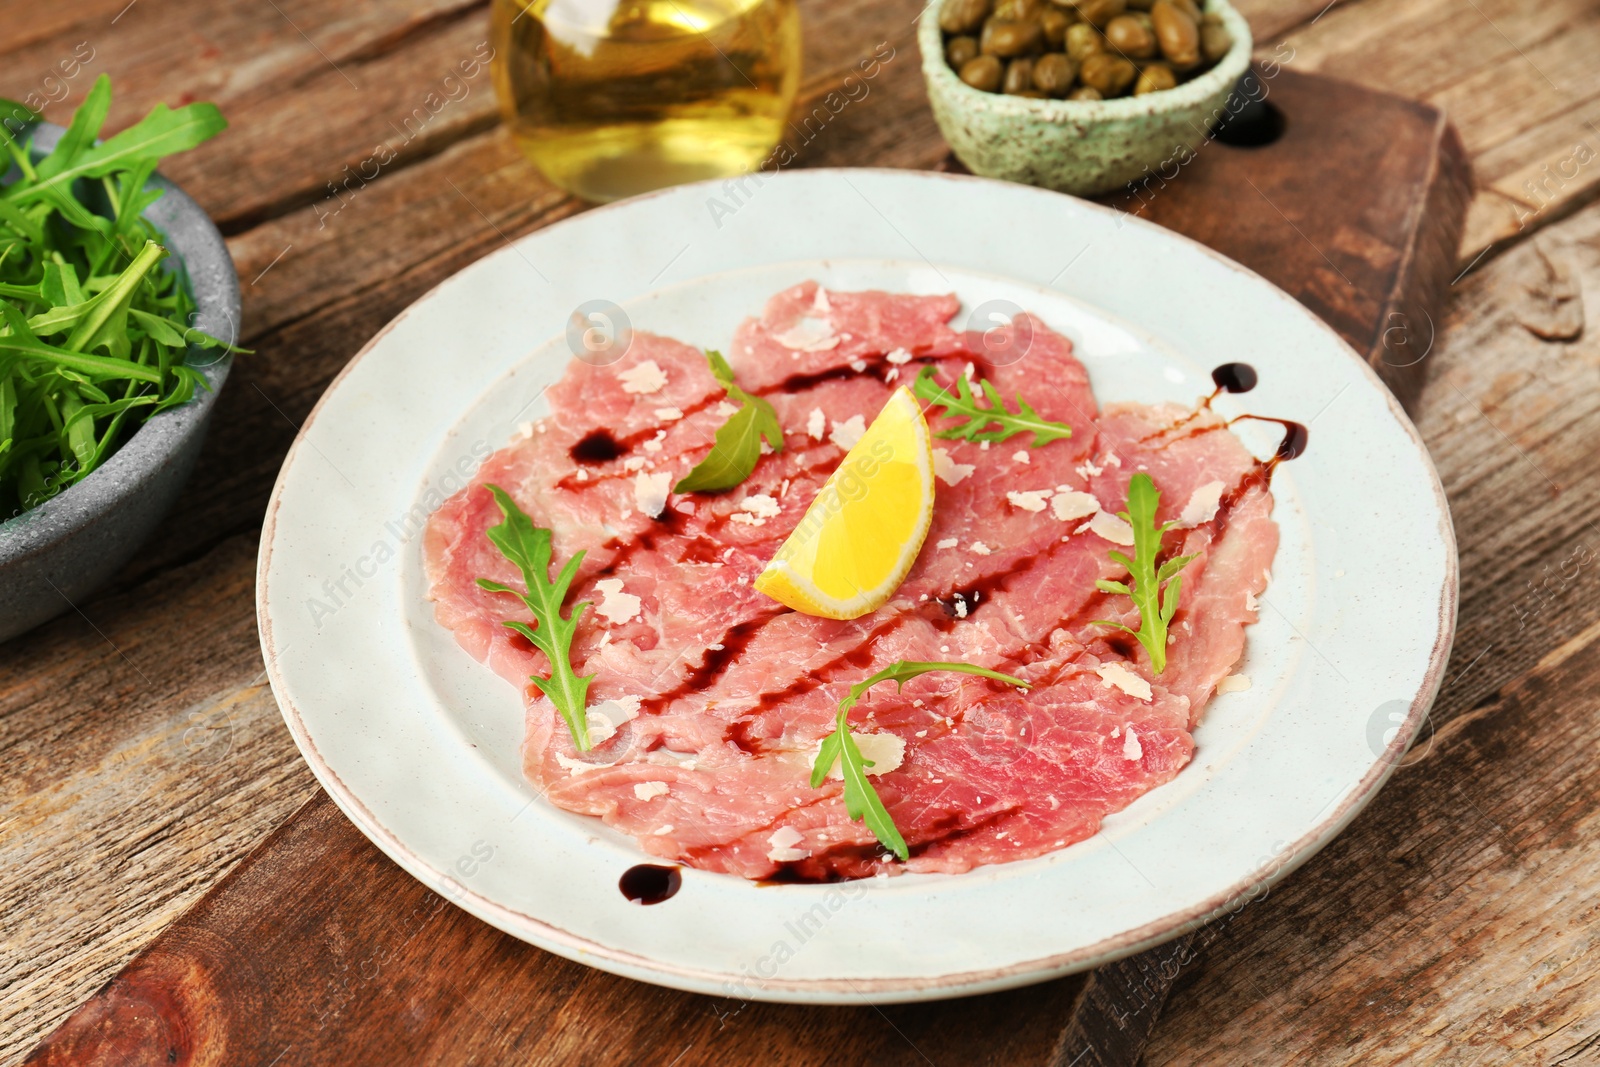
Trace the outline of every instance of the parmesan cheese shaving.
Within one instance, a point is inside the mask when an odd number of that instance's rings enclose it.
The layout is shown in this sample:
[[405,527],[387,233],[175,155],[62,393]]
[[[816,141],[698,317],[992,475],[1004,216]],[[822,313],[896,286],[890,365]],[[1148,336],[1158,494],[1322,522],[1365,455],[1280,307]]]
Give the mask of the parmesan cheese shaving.
[[[905,745],[903,738],[889,732],[863,733],[851,732],[864,760],[872,764],[865,769],[868,776],[879,776],[899,768],[904,761]],[[836,759],[828,774],[831,779],[842,780],[843,774],[840,761]]]
[[845,451],[850,451],[865,433],[866,429],[863,415],[857,414],[842,422],[834,421],[832,431],[829,436],[829,440]]
[[795,847],[803,841],[803,836],[792,827],[785,826],[775,831],[768,837],[769,849],[766,856],[772,862],[791,862],[807,858],[811,855],[810,851]]
[[1110,542],[1124,546],[1132,546],[1135,542],[1133,530],[1129,523],[1116,515],[1102,510],[1096,513],[1087,526],[1090,531]]
[[652,518],[659,516],[664,509],[669,495],[672,478],[668,472],[652,473],[648,474],[641,472],[635,475],[633,486],[634,496],[637,509],[643,514]]
[[790,329],[773,337],[777,342],[792,351],[816,352],[831,350],[840,343],[840,338],[834,335],[831,325],[824,319],[806,317]]
[[1006,495],[1008,500],[1013,506],[1029,512],[1036,513],[1042,512],[1046,509],[1048,499],[1051,494],[1050,489],[1033,491],[1008,491]]
[[629,394],[647,395],[657,393],[666,385],[667,379],[665,373],[654,360],[645,360],[619,374],[622,390]]
[[[606,763],[590,762],[569,757],[558,751],[555,755],[558,765],[568,771],[570,775],[577,775],[591,771],[603,769],[614,765],[614,763]],[[591,723],[591,743],[594,743],[594,727]]]
[[1131,761],[1139,761],[1142,757],[1142,748],[1135,731],[1130,725],[1126,729],[1122,753],[1125,759]]
[[605,618],[612,625],[628,622],[638,616],[641,606],[641,600],[638,596],[623,592],[623,580],[614,578],[600,580],[596,584],[596,588],[601,594],[602,599],[596,608],[597,613]]
[[1128,695],[1145,702],[1150,702],[1153,694],[1149,682],[1121,663],[1113,662],[1102,665],[1096,669],[1096,673],[1107,687],[1114,687]]
[[1100,511],[1099,502],[1092,494],[1068,490],[1058,492],[1051,498],[1050,505],[1053,516],[1060,521],[1069,521],[1093,515]]
[[977,468],[973,465],[956,463],[951,459],[948,449],[942,448],[933,449],[934,471],[937,478],[953,487],[972,474]]
[[1220,680],[1216,689],[1218,694],[1247,691],[1253,686],[1251,680],[1247,675],[1239,674],[1232,674]]
[[781,508],[777,500],[768,494],[751,494],[739,503],[739,507],[760,519],[775,518],[780,513]]
[[1196,488],[1180,514],[1178,521],[1179,527],[1195,527],[1210,521],[1214,518],[1219,507],[1224,486],[1221,481],[1213,481]]

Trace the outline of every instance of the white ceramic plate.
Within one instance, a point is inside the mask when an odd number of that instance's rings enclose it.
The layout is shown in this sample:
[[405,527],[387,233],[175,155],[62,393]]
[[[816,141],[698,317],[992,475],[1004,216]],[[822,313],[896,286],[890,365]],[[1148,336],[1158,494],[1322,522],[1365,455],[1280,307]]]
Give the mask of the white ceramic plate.
[[[1085,202],[1019,185],[915,172],[837,169],[682,187],[589,212],[526,237],[472,265],[418,301],[369,343],[324,395],[286,461],[270,504],[259,565],[258,615],[269,676],[292,734],[324,787],[361,830],[407,871],[494,926],[566,957],[634,978],[733,998],[836,1003],[924,999],[1007,988],[1086,968],[1153,945],[1251,898],[1327,843],[1374,794],[1415,734],[1436,692],[1454,628],[1457,555],[1438,478],[1414,429],[1372,373],[1330,329],[1262,279],[1183,237]],[[1273,480],[1283,541],[1242,668],[1253,688],[1216,697],[1195,735],[1195,759],[1175,780],[1108,819],[1100,835],[1046,857],[950,876],[914,875],[833,886],[765,886],[686,868],[680,893],[656,907],[629,905],[616,887],[622,871],[645,858],[626,837],[545,803],[518,770],[523,716],[517,691],[467,656],[433,620],[421,569],[419,519],[545,406],[539,396],[571,357],[565,330],[575,308],[601,300],[622,306],[636,328],[725,349],[737,323],[777,290],[809,277],[831,288],[958,293],[967,309],[1000,298],[1032,310],[1076,342],[1100,400],[1191,401],[1209,389],[1212,366],[1244,360],[1261,375],[1255,392],[1218,401],[1224,413],[1248,410],[1308,423],[1311,447]],[[1262,455],[1277,442],[1275,427],[1241,422],[1240,435]]]

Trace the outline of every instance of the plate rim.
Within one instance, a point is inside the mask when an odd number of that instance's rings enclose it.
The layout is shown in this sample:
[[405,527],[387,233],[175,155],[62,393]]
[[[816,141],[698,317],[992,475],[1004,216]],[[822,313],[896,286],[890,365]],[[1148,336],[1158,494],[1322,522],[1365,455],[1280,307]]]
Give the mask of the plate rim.
[[[1438,510],[1445,566],[1433,644],[1421,683],[1393,737],[1348,795],[1303,835],[1283,847],[1283,862],[1253,872],[1208,899],[1076,949],[1001,966],[916,977],[868,978],[763,978],[758,988],[741,984],[740,999],[792,1003],[883,1003],[973,995],[1013,988],[1100,966],[1176,938],[1258,897],[1319,852],[1369,804],[1404,758],[1439,693],[1455,635],[1459,592],[1458,549],[1449,502],[1433,459],[1409,415],[1374,370],[1337,331],[1290,294],[1256,272],[1196,240],[1126,212],[1080,198],[978,176],[884,167],[835,167],[767,174],[767,181],[806,180],[822,175],[882,174],[900,179],[994,185],[1069,199],[1074,208],[1111,216],[1180,242],[1285,298],[1352,360],[1384,399],[1388,410],[1422,458]],[[718,189],[719,179],[669,187],[585,210],[525,234],[459,268],[414,299],[364,343],[332,379],[302,423],[276,476],[263,522],[256,577],[256,612],[265,672],[292,738],[324,791],[365,836],[401,868],[435,892],[511,936],[589,966],[634,979],[712,995],[726,995],[732,974],[690,966],[601,944],[471,890],[415,853],[362,802],[323,758],[279,673],[268,601],[269,573],[285,482],[316,419],[341,385],[393,330],[462,273],[537,236],[688,189]]]

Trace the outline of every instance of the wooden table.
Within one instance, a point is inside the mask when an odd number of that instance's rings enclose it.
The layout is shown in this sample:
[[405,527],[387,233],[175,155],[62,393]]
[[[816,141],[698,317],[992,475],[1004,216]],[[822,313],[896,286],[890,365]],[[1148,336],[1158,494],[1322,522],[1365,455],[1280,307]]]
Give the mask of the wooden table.
[[[1450,496],[1463,563],[1459,638],[1429,733],[1371,807],[1324,852],[1226,925],[1203,965],[1176,988],[1147,1051],[1148,1063],[1600,1063],[1600,778],[1594,774],[1600,710],[1600,481],[1600,345],[1585,334],[1585,289],[1600,279],[1600,145],[1600,12],[1583,0],[1353,0],[1248,0],[1260,56],[1426,99],[1448,110],[1471,152],[1479,182],[1446,315],[1430,330],[1432,371],[1417,414]],[[583,209],[542,181],[498,127],[486,73],[431,112],[424,98],[486,39],[486,6],[476,0],[244,0],[87,0],[45,5],[0,1],[0,96],[57,96],[47,116],[62,121],[101,71],[116,77],[115,129],[162,101],[216,100],[233,123],[228,134],[167,168],[222,224],[245,289],[245,341],[257,354],[238,360],[196,478],[151,545],[100,595],[28,637],[0,647],[0,902],[0,1057],[18,1058],[316,791],[264,685],[253,611],[254,562],[266,495],[298,423],[357,347],[423,290],[507,240]],[[799,149],[802,165],[934,166],[946,154],[924,99],[912,35],[920,0],[844,3],[804,0],[807,100],[820,99],[882,41],[896,50],[869,93]],[[381,142],[399,150],[374,181],[345,181]],[[717,1027],[681,1063],[718,1063]],[[959,1062],[956,1050],[918,1050],[933,1062]],[[886,1015],[883,1048],[901,1040]]]

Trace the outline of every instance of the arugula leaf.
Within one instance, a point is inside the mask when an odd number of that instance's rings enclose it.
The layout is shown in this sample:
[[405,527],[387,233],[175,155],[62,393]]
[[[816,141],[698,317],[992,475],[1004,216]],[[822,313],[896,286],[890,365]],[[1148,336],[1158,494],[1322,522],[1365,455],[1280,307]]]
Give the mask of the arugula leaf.
[[773,407],[768,401],[745,392],[735,384],[732,369],[718,351],[707,350],[706,355],[712,374],[724,388],[729,400],[741,406],[716,432],[713,447],[706,457],[674,486],[674,491],[681,493],[696,491],[716,492],[733,488],[750,476],[760,458],[763,438],[776,453],[783,449],[783,431]]
[[980,676],[1003,682],[1019,688],[1032,688],[1028,683],[1015,677],[964,662],[932,661],[908,661],[900,660],[851,687],[849,693],[840,703],[841,710],[849,711],[867,690],[878,683],[891,680],[897,682],[897,692],[908,681],[923,674],[938,671],[948,671]]
[[486,530],[490,541],[522,571],[526,592],[480,577],[476,584],[488,591],[510,593],[519,597],[535,617],[535,627],[516,620],[501,624],[518,633],[547,655],[551,670],[550,677],[530,676],[530,682],[552,701],[567,724],[577,750],[586,751],[591,748],[586,719],[586,692],[594,676],[576,676],[570,662],[570,648],[579,620],[591,602],[575,604],[568,618],[561,615],[564,599],[585,554],[582,550],[566,562],[553,582],[548,578],[553,548],[551,530],[536,526],[500,486],[486,485],[499,507],[504,521]]
[[1036,448],[1051,441],[1071,437],[1072,429],[1065,424],[1043,419],[1018,393],[1016,413],[1009,411],[991,383],[986,380],[978,382],[987,405],[974,394],[971,383],[965,375],[957,375],[955,382],[956,395],[934,381],[935,368],[925,365],[912,385],[913,394],[931,406],[945,408],[945,416],[961,420],[934,434],[942,439],[962,439],[972,442],[1002,442],[1017,434],[1026,432],[1033,434],[1032,447]]
[[847,724],[847,711],[842,708],[838,712],[835,731],[823,740],[810,781],[814,788],[820,786],[836,762],[840,764],[844,783],[844,798],[848,816],[853,821],[864,821],[877,840],[903,861],[909,859],[909,848],[867,777],[866,769],[874,763],[864,759]]
[[[48,174],[38,173],[38,181],[18,183],[6,189],[4,195],[15,202],[25,202],[58,191],[66,194],[77,179],[103,177],[113,172],[194,148],[226,128],[228,124],[214,104],[194,103],[173,110],[158,103],[144,119],[101,143],[75,152],[71,162]],[[92,89],[85,108],[103,91],[109,105],[109,76],[102,74]],[[75,140],[68,148],[80,147]],[[64,147],[58,144],[55,155]]]
[[1130,596],[1140,613],[1141,623],[1138,631],[1115,621],[1097,620],[1091,625],[1112,626],[1135,635],[1150,657],[1152,669],[1159,675],[1166,666],[1167,628],[1178,607],[1181,590],[1180,570],[1195,558],[1197,554],[1171,558],[1157,568],[1155,561],[1161,549],[1162,535],[1176,523],[1169,522],[1157,527],[1154,520],[1161,496],[1150,476],[1142,472],[1134,475],[1130,482],[1127,510],[1118,514],[1133,528],[1135,554],[1132,560],[1119,551],[1111,550],[1108,556],[1128,569],[1132,584],[1101,579],[1096,584],[1101,591]]
[[0,97],[0,143],[12,143],[14,139],[24,128],[40,121],[41,116],[26,105],[7,98]]
[[53,176],[78,160],[80,155],[93,145],[108,114],[111,100],[111,89],[109,77],[102,74],[91,88],[84,102],[77,110],[54,150],[36,165],[36,174],[41,178]]
[[835,731],[823,740],[813,767],[810,782],[813,789],[821,786],[836,763],[840,765],[844,783],[843,793],[848,817],[854,821],[863,821],[880,842],[903,861],[909,859],[909,848],[867,776],[867,769],[875,764],[863,757],[848,725],[848,713],[867,690],[882,681],[894,680],[899,690],[910,679],[934,671],[952,671],[990,678],[1021,688],[1029,688],[1028,683],[1015,677],[971,664],[956,662],[897,661],[888,667],[853,685],[838,706]]
[[736,385],[733,370],[719,351],[707,349],[705,353],[712,375],[724,388],[735,402],[741,402],[749,396]]
[[151,415],[191,400],[207,381],[186,361],[197,350],[244,351],[189,326],[196,307],[181,269],[167,268],[163,237],[142,213],[163,194],[149,182],[163,156],[198,144],[226,125],[212,105],[156,109],[141,122],[97,145],[112,100],[109,78],[98,79],[53,149],[35,163],[29,129],[39,117],[24,106],[0,99],[0,174],[12,169],[19,177],[0,188],[0,517],[35,507],[98,468]]

